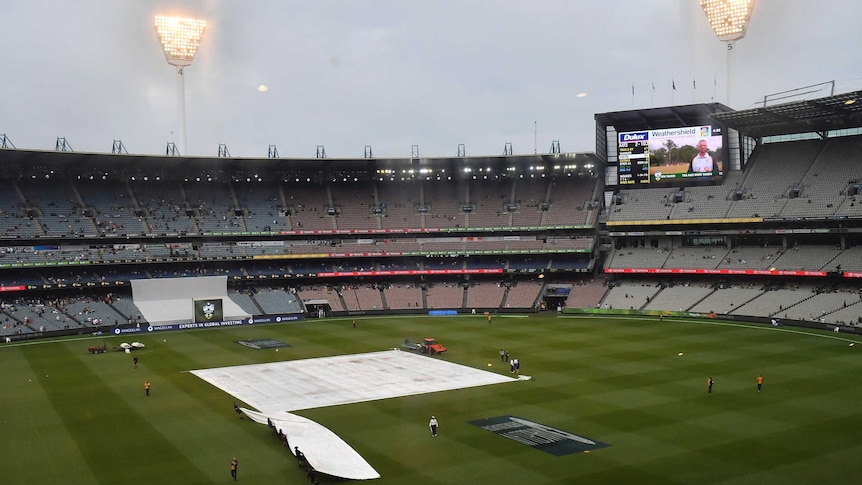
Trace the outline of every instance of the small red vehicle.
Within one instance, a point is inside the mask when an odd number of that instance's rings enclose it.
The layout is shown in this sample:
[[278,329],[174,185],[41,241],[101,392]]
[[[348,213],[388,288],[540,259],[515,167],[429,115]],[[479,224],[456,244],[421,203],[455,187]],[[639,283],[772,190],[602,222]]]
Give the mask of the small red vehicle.
[[417,351],[423,354],[433,355],[445,352],[449,349],[439,343],[433,338],[426,338],[420,342],[414,342],[406,338],[402,344],[402,347],[410,350]]

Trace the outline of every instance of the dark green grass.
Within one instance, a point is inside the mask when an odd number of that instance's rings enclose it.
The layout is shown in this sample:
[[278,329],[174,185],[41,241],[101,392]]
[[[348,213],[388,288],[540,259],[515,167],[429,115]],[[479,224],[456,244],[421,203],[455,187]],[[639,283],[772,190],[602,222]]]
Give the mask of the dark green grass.
[[[90,356],[85,348],[101,341],[79,339],[0,347],[0,407],[3,411],[1,452],[5,460],[3,483],[170,483],[183,484],[228,482],[230,457],[238,456],[241,483],[303,483],[304,474],[264,427],[236,417],[232,409],[233,398],[185,371],[195,369],[375,351],[398,346],[403,338],[435,337],[451,349],[443,359],[508,375],[497,354],[502,347],[522,361],[522,372],[535,380],[303,411],[302,415],[329,427],[361,453],[383,476],[379,483],[702,483],[855,483],[862,469],[862,425],[861,346],[850,347],[853,337],[799,330],[700,321],[556,317],[496,318],[490,326],[483,317],[401,317],[361,319],[353,330],[352,319],[143,335],[139,369],[133,369],[130,355],[119,352]],[[608,448],[558,458],[467,424],[472,420],[502,415],[515,415],[610,444]],[[242,348],[235,340],[272,337],[292,345],[277,351]],[[426,425],[432,413],[440,420],[440,436],[432,440]],[[756,393],[755,376],[764,374],[764,391]],[[713,394],[706,394],[706,376],[716,379]],[[144,380],[152,382],[152,396],[145,397]],[[344,481],[322,476],[321,483],[340,483]],[[119,338],[106,338],[109,347],[121,343]]]

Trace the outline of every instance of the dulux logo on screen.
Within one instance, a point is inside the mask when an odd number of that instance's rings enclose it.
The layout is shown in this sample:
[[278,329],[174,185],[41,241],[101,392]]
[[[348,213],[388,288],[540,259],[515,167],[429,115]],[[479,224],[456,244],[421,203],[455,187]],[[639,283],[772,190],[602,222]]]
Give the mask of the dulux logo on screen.
[[632,133],[628,133],[620,134],[620,143],[634,141],[644,141],[648,139],[648,132],[636,132]]

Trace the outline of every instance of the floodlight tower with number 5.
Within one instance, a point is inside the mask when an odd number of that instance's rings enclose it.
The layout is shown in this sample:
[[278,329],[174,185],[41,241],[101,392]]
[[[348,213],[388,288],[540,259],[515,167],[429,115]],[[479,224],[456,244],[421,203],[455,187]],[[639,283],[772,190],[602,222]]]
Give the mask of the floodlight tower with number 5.
[[190,66],[199,47],[201,39],[206,28],[206,21],[202,20],[176,17],[156,16],[154,24],[155,30],[169,65],[176,66],[178,78],[178,92],[177,96],[179,117],[179,138],[181,155],[187,155],[186,148],[186,128],[184,82],[184,68]]
[[726,71],[727,105],[732,107],[732,65],[734,42],[743,38],[746,34],[748,24],[755,4],[755,0],[699,0],[700,5],[705,13],[712,29],[719,40],[727,43],[727,67]]

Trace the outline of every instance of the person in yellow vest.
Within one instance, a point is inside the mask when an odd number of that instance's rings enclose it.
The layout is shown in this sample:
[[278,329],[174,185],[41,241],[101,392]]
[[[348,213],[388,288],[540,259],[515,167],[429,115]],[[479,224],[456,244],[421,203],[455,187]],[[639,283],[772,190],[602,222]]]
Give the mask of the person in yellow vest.
[[235,456],[231,461],[230,468],[230,472],[233,479],[235,481],[237,480],[237,476],[238,462]]
[[711,393],[714,382],[713,378],[710,376],[707,381],[708,389],[708,393]]
[[763,379],[762,375],[758,375],[756,379],[757,388],[757,392],[760,392],[762,388],[763,380]]
[[145,381],[145,386],[144,384],[146,395],[147,396],[151,395],[150,394],[150,383],[149,381]]

